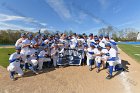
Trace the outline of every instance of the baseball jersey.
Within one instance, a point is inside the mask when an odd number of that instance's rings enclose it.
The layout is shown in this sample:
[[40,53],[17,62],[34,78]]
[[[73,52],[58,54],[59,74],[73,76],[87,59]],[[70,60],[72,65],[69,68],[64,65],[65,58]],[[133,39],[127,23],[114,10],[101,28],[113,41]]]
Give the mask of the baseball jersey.
[[48,51],[43,50],[39,53],[38,57],[39,55],[39,58],[44,58],[46,54],[49,55]]
[[9,60],[10,64],[14,64],[12,65],[19,67],[20,65],[20,60],[16,58],[20,58],[21,57],[22,59],[23,55],[22,54],[18,54],[16,51],[15,53],[11,54],[9,58]]
[[112,48],[107,52],[109,53],[109,57],[108,61],[115,61],[116,59],[116,50],[113,48]]
[[97,48],[91,49],[93,48],[88,48],[87,51],[87,57],[91,59],[95,58],[96,57],[93,55],[98,53],[98,49]]
[[102,58],[106,58],[107,56],[106,55],[108,52],[109,51],[105,48],[104,47],[101,51],[102,54],[103,52]]
[[70,46],[71,48],[75,48],[77,44],[77,40],[74,36],[70,41]]
[[87,39],[87,43],[90,48],[90,43],[93,42],[95,43],[95,40],[93,39]]
[[32,44],[32,45],[36,43],[34,39],[30,40],[29,39],[25,39],[24,41],[23,39],[22,46],[21,53],[25,54],[25,56],[30,49],[29,50],[29,46],[25,47],[23,46],[27,44]]
[[22,41],[25,39],[21,38],[17,40],[15,44],[15,47],[22,47]]

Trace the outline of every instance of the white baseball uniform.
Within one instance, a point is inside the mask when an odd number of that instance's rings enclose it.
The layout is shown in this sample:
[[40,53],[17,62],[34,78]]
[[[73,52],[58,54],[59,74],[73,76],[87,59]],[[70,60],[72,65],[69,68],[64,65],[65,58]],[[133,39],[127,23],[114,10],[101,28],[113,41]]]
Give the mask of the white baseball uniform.
[[43,62],[47,62],[52,60],[50,58],[46,58],[45,56],[50,54],[48,53],[50,52],[43,50],[39,53],[38,57],[39,55],[39,70],[41,70],[43,65]]
[[22,54],[18,54],[16,51],[15,53],[11,54],[9,59],[10,63],[8,67],[7,68],[8,71],[16,71],[14,72],[18,73],[19,76],[22,76],[23,74],[23,72],[20,66],[20,60],[16,59],[19,58],[21,58],[22,60],[23,55]]
[[95,54],[97,54],[98,50],[97,48],[92,49],[91,47],[87,49],[87,65],[89,66],[90,65],[89,60],[91,59],[95,59],[94,53]]
[[95,40],[93,39],[89,39],[91,38],[87,39],[87,43],[90,48],[90,43],[93,42],[95,43]]
[[116,55],[117,53],[115,49],[111,48],[108,52],[109,53],[109,57],[107,61],[109,64],[109,66],[114,66],[116,59]]
[[51,56],[53,59],[53,64],[55,68],[57,65],[58,56],[59,50],[54,48],[52,48],[51,51]]

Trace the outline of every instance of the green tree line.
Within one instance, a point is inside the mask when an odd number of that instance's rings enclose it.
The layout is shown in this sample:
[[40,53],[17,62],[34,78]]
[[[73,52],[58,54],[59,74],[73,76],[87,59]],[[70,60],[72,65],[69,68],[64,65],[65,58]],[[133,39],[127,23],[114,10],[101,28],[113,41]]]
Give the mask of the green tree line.
[[[31,33],[35,36],[39,31],[37,32],[33,32],[35,33],[31,32],[30,32],[22,30],[12,30],[8,29],[10,30],[0,30],[0,44],[15,44],[18,38],[19,39],[20,38],[20,34],[23,33]],[[45,30],[44,32],[43,30],[43,34],[48,35],[54,35],[56,33],[60,33],[58,34],[62,33],[61,31],[54,31],[56,32],[52,31]],[[65,30],[63,33],[64,33],[68,35],[72,35],[73,32],[71,30],[69,31]]]
[[139,31],[134,28],[130,28],[118,29],[112,26],[107,26],[109,27],[105,27],[98,30],[98,34],[101,35],[99,34],[108,35],[111,37],[116,41],[137,41],[137,36]]
[[[126,28],[119,30],[115,28],[112,26],[107,26],[109,27],[105,27],[98,30],[98,35],[102,34],[103,35],[108,35],[114,39],[114,40],[119,41],[137,41],[137,36],[139,31],[133,28]],[[0,44],[15,44],[16,40],[20,38],[20,34],[23,33],[28,33],[28,31],[20,30],[12,30],[8,29],[10,30],[0,30]],[[52,34],[58,33],[62,33],[61,31],[54,31],[56,32],[45,30],[43,33],[47,35]],[[66,30],[63,32],[64,33],[68,35],[72,35],[73,31],[71,29],[70,31]],[[32,33],[34,32],[29,32],[31,33],[35,34],[34,35],[38,33],[39,32]],[[91,32],[91,33],[95,33],[93,32],[95,31]]]

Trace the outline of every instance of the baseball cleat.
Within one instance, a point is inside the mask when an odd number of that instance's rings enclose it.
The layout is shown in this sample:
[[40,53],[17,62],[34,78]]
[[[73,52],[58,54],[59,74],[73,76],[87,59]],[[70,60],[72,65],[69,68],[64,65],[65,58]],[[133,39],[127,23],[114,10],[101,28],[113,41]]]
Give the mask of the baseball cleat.
[[37,75],[40,73],[36,72],[34,73]]
[[10,77],[12,81],[15,81],[16,79],[14,77]]
[[99,68],[96,72],[99,73],[100,72]]
[[110,76],[109,74],[106,78],[107,80],[108,78],[108,80],[112,78],[111,74]]
[[92,71],[92,68],[90,68],[89,71]]

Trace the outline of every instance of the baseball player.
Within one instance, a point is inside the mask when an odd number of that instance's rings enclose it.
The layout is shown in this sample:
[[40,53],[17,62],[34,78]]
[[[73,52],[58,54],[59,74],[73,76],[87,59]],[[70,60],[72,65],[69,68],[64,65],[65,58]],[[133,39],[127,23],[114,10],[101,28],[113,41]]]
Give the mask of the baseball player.
[[55,68],[57,66],[58,54],[59,54],[58,45],[57,44],[53,44],[52,47],[51,52],[51,56],[53,60],[53,64]]
[[28,38],[22,41],[22,46],[21,53],[25,55],[27,54],[27,53],[30,49],[31,48],[32,48],[35,43],[35,39],[34,41],[33,36],[32,34],[28,34]]
[[20,66],[20,63],[22,60],[23,55],[20,53],[21,49],[20,47],[16,47],[16,52],[10,55],[9,61],[10,63],[8,67],[7,66],[7,70],[10,72],[10,76],[11,80],[15,80],[15,76],[14,78],[15,73],[19,73],[18,74],[21,78],[23,76],[23,72]]
[[[35,43],[35,40],[33,39],[33,35],[29,33],[28,34],[28,35],[26,39],[22,41],[21,54],[25,55],[24,56],[23,60],[25,63],[26,58],[26,57],[28,53]],[[27,64],[25,64],[25,65],[26,65]]]
[[63,34],[59,40],[60,43],[58,44],[60,51],[60,53],[63,53],[64,52],[64,48],[68,47],[69,45],[68,41],[66,39],[66,34]]
[[116,55],[117,53],[115,49],[111,47],[111,44],[109,43],[106,44],[106,48],[108,51],[108,55],[107,53],[108,59],[107,57],[107,62],[109,65],[109,75],[105,78],[107,79],[111,79],[113,75],[112,76],[113,71],[113,67],[116,60]]
[[84,41],[86,40],[84,40],[82,35],[78,35],[77,43],[82,44],[83,47],[86,42]]
[[117,44],[112,38],[111,40],[107,34],[105,37],[106,42],[111,44],[112,49],[113,48],[118,52]]
[[38,49],[37,51],[36,46],[33,47],[35,48],[32,48],[28,51],[25,62],[25,69],[29,69],[28,68],[32,71],[34,71],[32,72],[36,74],[36,75],[40,73],[37,72],[38,58],[39,58],[38,55]]
[[82,62],[83,65],[86,65],[87,61],[87,52],[88,46],[86,42],[84,45],[84,58]]
[[95,56],[95,60],[97,67],[97,71],[95,72],[99,73],[100,72],[101,62],[101,53],[102,47],[98,45],[97,48],[98,50],[95,55],[96,57]]
[[99,37],[101,43],[107,43],[107,42],[103,35],[101,34]]
[[84,48],[84,44],[86,44],[85,40],[84,40],[82,35],[78,35],[77,44],[77,49],[80,54],[82,59],[81,63],[84,65],[84,63],[85,59],[84,61],[85,55]]
[[88,40],[87,38],[87,43],[90,48],[90,43],[93,42],[95,42],[94,37],[92,33],[90,33]]
[[76,33],[74,33],[71,40],[70,41],[70,48],[74,49],[75,48],[76,48],[78,41],[77,43]]
[[90,72],[92,69],[92,65],[94,64],[95,58],[94,54],[96,54],[98,50],[97,49],[96,47],[95,49],[95,44],[96,43],[92,42],[91,41],[90,46],[87,50],[87,64],[89,67]]
[[84,40],[85,40],[86,43],[87,41],[87,36],[84,32],[82,35]]
[[101,57],[102,62],[103,66],[103,69],[107,68],[107,63],[106,63],[108,56],[107,57],[108,51],[105,47],[105,44],[103,42],[104,46],[103,44],[104,47],[102,47],[101,54],[102,54]]
[[48,53],[50,53],[48,49],[49,49],[47,45],[46,47],[45,45],[44,50],[41,51],[38,56],[39,56],[39,65],[38,69],[41,70],[42,70],[43,62],[48,62],[49,67],[50,66],[51,58],[50,59],[50,54]]
[[15,47],[22,47],[22,41],[26,39],[26,35],[27,34],[23,33],[21,34],[21,38],[18,39],[15,44]]

